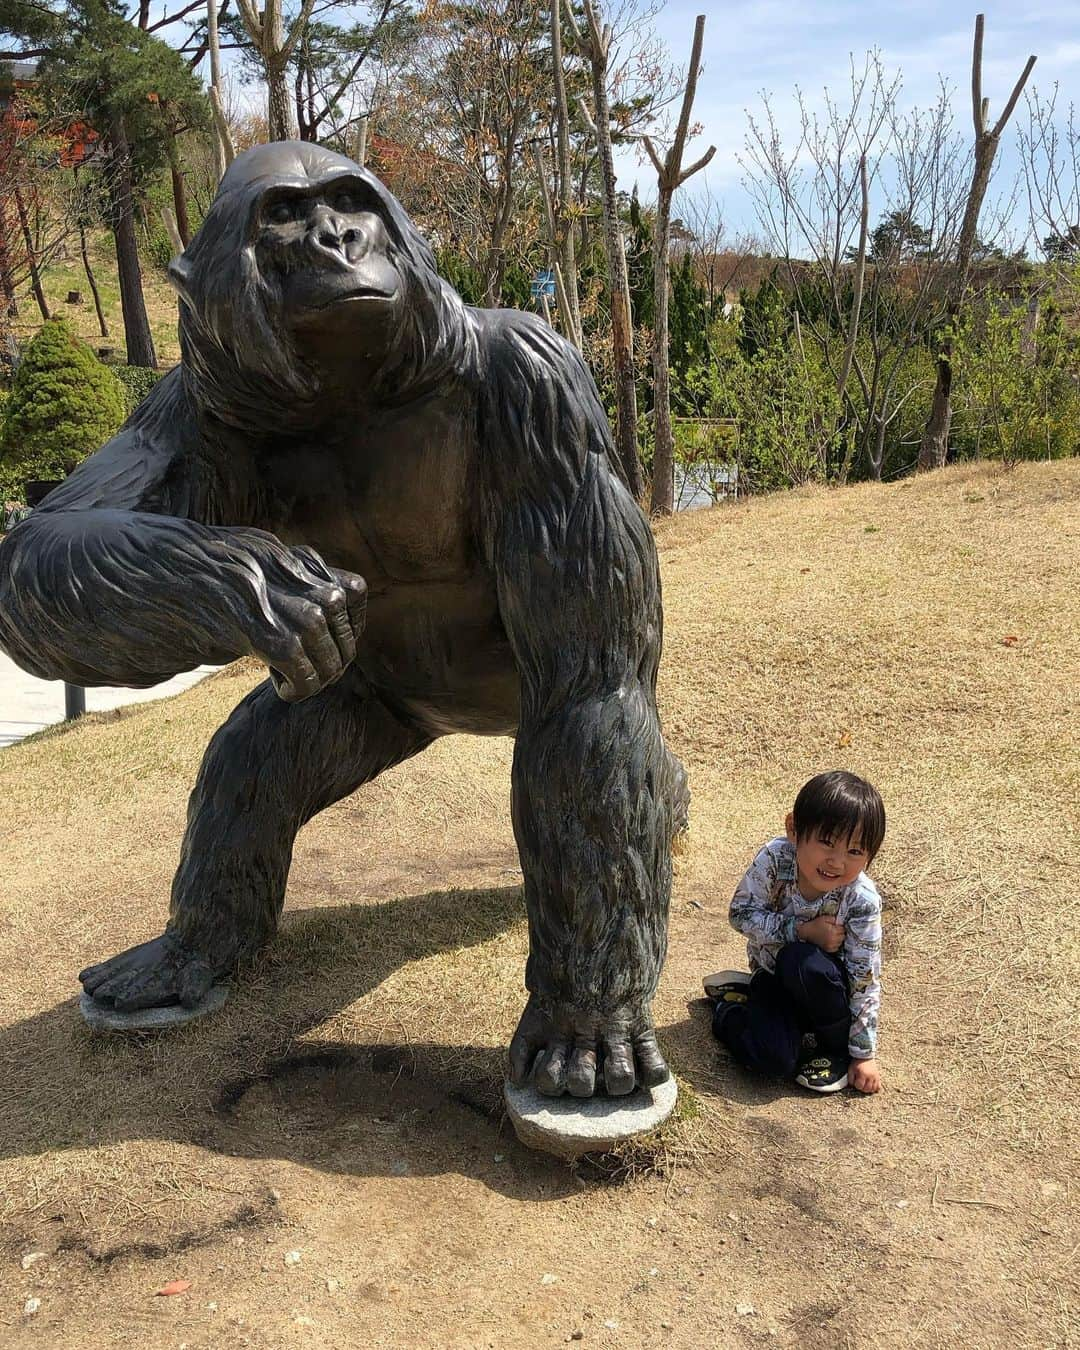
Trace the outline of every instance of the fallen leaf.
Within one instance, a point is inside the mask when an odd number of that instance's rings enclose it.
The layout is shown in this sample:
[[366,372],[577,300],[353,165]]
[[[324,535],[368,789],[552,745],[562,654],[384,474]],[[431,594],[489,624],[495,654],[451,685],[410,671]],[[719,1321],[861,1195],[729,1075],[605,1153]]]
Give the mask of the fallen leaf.
[[191,1280],[179,1279],[171,1281],[166,1284],[156,1292],[156,1296],[169,1296],[181,1294],[187,1292],[192,1286]]
[[841,731],[837,744],[837,748],[848,748],[852,743],[852,736],[849,730],[845,729]]
[[1003,644],[1010,647],[1017,645],[1019,639],[1017,635],[1008,635],[1002,638]]
[[804,567],[800,569],[800,574],[807,574],[811,572],[811,567]]

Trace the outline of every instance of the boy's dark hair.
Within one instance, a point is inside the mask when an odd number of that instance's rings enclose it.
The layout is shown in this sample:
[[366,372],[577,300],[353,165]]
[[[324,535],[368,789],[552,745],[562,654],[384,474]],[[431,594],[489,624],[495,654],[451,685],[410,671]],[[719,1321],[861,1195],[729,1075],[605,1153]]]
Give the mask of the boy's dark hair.
[[881,796],[869,782],[849,772],[837,770],[819,774],[807,782],[798,793],[793,808],[794,832],[798,840],[817,834],[834,840],[858,837],[870,863],[879,850],[885,834],[886,818]]

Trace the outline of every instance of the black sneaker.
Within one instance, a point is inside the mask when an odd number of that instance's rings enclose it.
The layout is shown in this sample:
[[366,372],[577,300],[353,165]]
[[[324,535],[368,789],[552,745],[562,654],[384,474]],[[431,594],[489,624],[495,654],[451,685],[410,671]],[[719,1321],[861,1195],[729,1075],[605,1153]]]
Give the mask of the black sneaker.
[[805,1088],[818,1093],[833,1093],[848,1086],[848,1059],[826,1055],[819,1055],[800,1063],[794,1081]]
[[715,1003],[725,1003],[734,1004],[747,1002],[751,976],[746,972],[731,970],[725,970],[706,977],[703,982],[705,995]]

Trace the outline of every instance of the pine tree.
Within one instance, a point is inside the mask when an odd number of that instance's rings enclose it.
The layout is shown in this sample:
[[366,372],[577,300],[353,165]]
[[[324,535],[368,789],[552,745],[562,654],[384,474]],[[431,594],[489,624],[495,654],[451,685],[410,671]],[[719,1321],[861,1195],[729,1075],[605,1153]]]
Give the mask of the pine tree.
[[63,479],[84,458],[112,436],[124,420],[125,402],[119,383],[85,343],[75,336],[63,318],[46,322],[25,351],[6,403],[0,445],[0,471],[6,479],[18,481]]

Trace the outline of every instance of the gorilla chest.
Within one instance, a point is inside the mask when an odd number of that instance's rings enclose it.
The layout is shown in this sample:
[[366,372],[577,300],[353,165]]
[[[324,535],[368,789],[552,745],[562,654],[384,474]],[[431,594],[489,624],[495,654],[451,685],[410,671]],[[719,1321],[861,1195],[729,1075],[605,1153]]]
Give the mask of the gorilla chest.
[[384,440],[358,438],[347,446],[310,446],[303,455],[276,456],[268,470],[278,509],[274,531],[286,543],[313,546],[330,566],[360,574],[368,584],[368,616],[358,663],[376,686],[385,688],[433,733],[458,730],[505,734],[517,724],[518,680],[515,662],[500,619],[494,577],[478,550],[469,499],[468,464],[461,447],[461,429],[441,418],[425,434]]
[[341,441],[288,448],[269,456],[268,481],[278,517],[276,531],[286,542],[312,545],[334,566],[362,574],[373,597],[399,586],[475,584],[478,569],[467,492],[468,469],[462,418],[442,411],[427,418],[403,419],[388,426],[358,422]]

